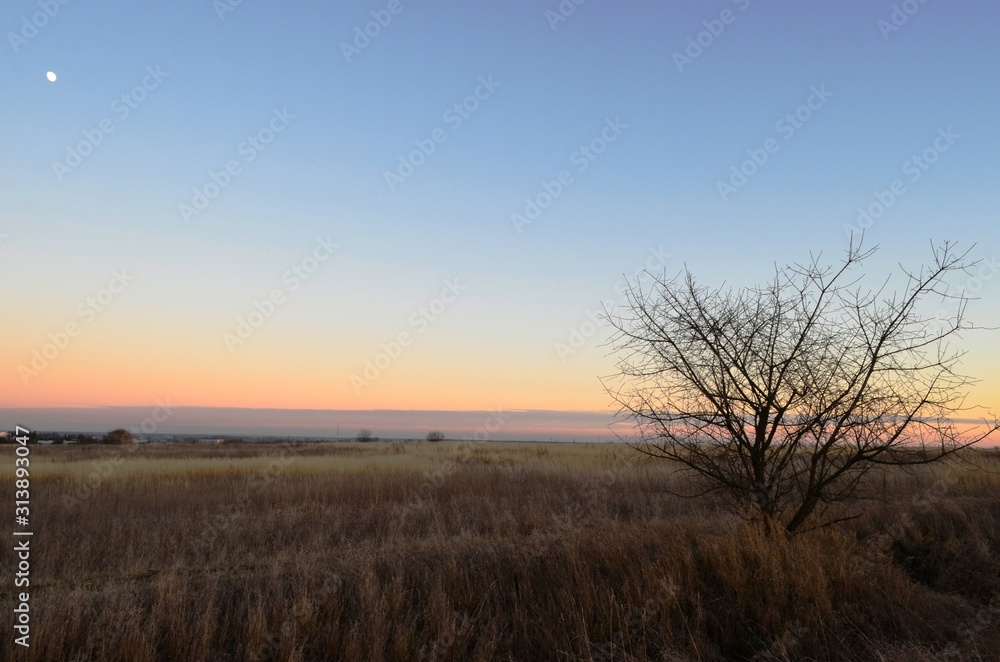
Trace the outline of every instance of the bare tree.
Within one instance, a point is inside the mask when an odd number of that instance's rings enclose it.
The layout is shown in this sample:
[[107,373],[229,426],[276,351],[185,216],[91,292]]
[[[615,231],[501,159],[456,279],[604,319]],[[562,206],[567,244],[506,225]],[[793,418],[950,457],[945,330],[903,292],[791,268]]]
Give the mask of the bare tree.
[[[656,278],[650,288],[630,283],[624,312],[606,313],[615,331],[611,344],[618,357],[618,375],[606,386],[625,416],[637,425],[631,445],[648,455],[677,462],[680,471],[694,478],[684,496],[719,492],[752,517],[794,533],[833,503],[853,495],[869,470],[880,465],[912,465],[938,461],[982,440],[1000,427],[995,416],[972,422],[963,399],[972,379],[955,371],[964,353],[950,348],[949,341],[967,328],[965,294],[949,294],[946,278],[977,265],[948,243],[933,248],[933,263],[915,272],[904,269],[905,287],[888,292],[889,278],[873,291],[851,272],[875,252],[852,242],[844,259],[838,266],[822,266],[817,255],[809,263],[776,268],[773,280],[764,286],[735,290],[700,287],[688,270],[672,279]],[[953,311],[943,319],[926,314],[924,302],[941,296]]]
[[356,437],[356,441],[361,442],[370,442],[376,440],[373,436],[371,430],[367,429],[361,429]]
[[432,431],[427,434],[426,440],[432,442],[437,442],[445,440],[445,434],[440,431]]

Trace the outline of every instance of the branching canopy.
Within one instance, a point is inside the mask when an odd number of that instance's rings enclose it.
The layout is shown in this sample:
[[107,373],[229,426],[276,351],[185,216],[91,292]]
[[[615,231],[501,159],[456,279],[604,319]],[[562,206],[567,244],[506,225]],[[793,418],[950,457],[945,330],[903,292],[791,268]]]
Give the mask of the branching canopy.
[[[957,421],[970,413],[963,400],[972,378],[956,372],[963,354],[949,344],[966,328],[966,296],[948,293],[946,277],[976,266],[947,243],[933,249],[933,262],[917,271],[904,271],[907,283],[901,291],[887,292],[888,281],[870,290],[852,272],[875,252],[852,243],[841,264],[823,267],[818,259],[777,269],[768,285],[738,290],[701,287],[688,270],[674,279],[657,278],[650,288],[630,283],[625,310],[606,315],[616,332],[611,344],[619,359],[617,378],[607,387],[624,414],[638,425],[634,446],[646,454],[671,460],[699,478],[707,491],[721,491],[745,508],[793,532],[825,505],[851,496],[868,470],[880,464],[910,464],[936,461],[980,441],[1000,427],[995,417],[973,427]],[[921,303],[936,296],[951,300],[953,312],[943,320],[923,314]]]

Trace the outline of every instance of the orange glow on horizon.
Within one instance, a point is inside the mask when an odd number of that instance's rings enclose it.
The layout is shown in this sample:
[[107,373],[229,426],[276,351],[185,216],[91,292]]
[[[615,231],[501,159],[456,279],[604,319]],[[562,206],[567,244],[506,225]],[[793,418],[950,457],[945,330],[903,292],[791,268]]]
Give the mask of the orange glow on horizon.
[[[262,335],[234,352],[227,352],[218,335],[195,335],[191,328],[164,328],[154,332],[124,326],[89,330],[24,383],[18,368],[31,365],[32,352],[11,352],[12,347],[37,348],[46,336],[45,321],[34,325],[2,329],[0,337],[8,368],[0,376],[0,407],[60,407],[145,406],[165,397],[180,406],[294,409],[368,410],[375,409],[472,411],[493,409],[612,412],[616,409],[597,376],[613,372],[612,362],[605,356],[578,356],[564,363],[542,350],[519,357],[480,355],[472,349],[452,349],[427,343],[403,355],[357,390],[351,376],[366,377],[364,362],[356,357],[371,356],[371,342],[318,343],[317,339]],[[986,406],[969,418],[1000,412],[1000,364],[989,359],[978,366],[984,380],[970,389],[968,401]]]

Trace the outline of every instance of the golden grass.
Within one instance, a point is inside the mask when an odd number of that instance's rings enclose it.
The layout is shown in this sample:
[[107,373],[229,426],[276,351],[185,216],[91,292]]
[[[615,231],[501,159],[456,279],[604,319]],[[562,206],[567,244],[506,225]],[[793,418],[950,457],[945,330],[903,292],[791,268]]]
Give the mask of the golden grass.
[[[27,656],[6,637],[0,647],[4,659],[65,660],[840,660],[1000,660],[1000,474],[936,467],[886,475],[887,501],[852,505],[864,516],[849,523],[787,540],[766,537],[707,502],[677,499],[664,491],[669,466],[639,462],[631,449],[609,445],[410,443],[92,447],[32,447],[32,648]],[[3,498],[13,502],[12,448],[3,446]],[[3,591],[0,609],[11,615],[14,590]],[[13,578],[13,557],[4,554],[2,576]]]

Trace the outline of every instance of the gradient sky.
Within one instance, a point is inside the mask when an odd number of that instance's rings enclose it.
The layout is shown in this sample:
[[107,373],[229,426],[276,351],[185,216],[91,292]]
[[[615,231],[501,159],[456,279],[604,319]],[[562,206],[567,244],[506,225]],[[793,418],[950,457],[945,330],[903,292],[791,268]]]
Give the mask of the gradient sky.
[[[997,122],[1000,6],[987,0],[913,3],[898,30],[887,31],[895,3],[867,0],[835,2],[586,2],[557,24],[558,1],[270,3],[247,0],[221,15],[212,2],[68,2],[37,30],[25,27],[46,3],[12,0],[0,8],[3,154],[0,158],[0,404],[10,407],[152,406],[158,397],[193,406],[335,409],[606,410],[610,402],[597,377],[614,371],[603,326],[593,331],[587,315],[622,299],[615,288],[623,273],[688,267],[705,283],[747,285],[766,279],[774,264],[806,259],[811,250],[836,260],[846,246],[845,227],[898,178],[906,189],[866,233],[882,249],[871,270],[927,261],[930,240],[953,239],[994,263],[1000,250]],[[1000,410],[1000,364],[996,333],[967,334],[967,370],[982,379],[972,399]],[[780,148],[726,201],[716,184],[770,138]],[[566,169],[573,179],[537,219],[517,233],[511,218]],[[1000,326],[1000,278],[988,271],[969,313],[978,324]],[[273,315],[232,352],[224,339],[276,288],[285,296]],[[233,160],[240,170],[205,209],[186,222],[180,209]],[[402,331],[412,340],[370,384],[356,389],[351,382]],[[342,45],[390,4],[400,10],[369,44],[346,58]],[[391,188],[384,174],[435,134],[440,142],[405,181]],[[80,331],[26,382],[19,371],[72,321]],[[321,237],[340,246],[298,287],[283,273],[311,257]],[[950,130],[956,137],[916,182],[905,164]],[[70,173],[53,168],[103,123],[112,128]],[[777,123],[809,100],[815,89],[831,93],[791,135]],[[117,269],[133,278],[99,314],[85,302],[107,287]],[[271,123],[276,110],[293,115],[260,151],[244,142]],[[603,134],[616,139],[581,172],[578,150]],[[676,59],[701,32],[705,48],[679,71]],[[450,281],[464,288],[451,304],[434,303]],[[447,111],[480,92],[461,124]],[[559,356],[574,331],[588,336],[577,351]],[[436,309],[433,322],[414,322],[422,307]]]

